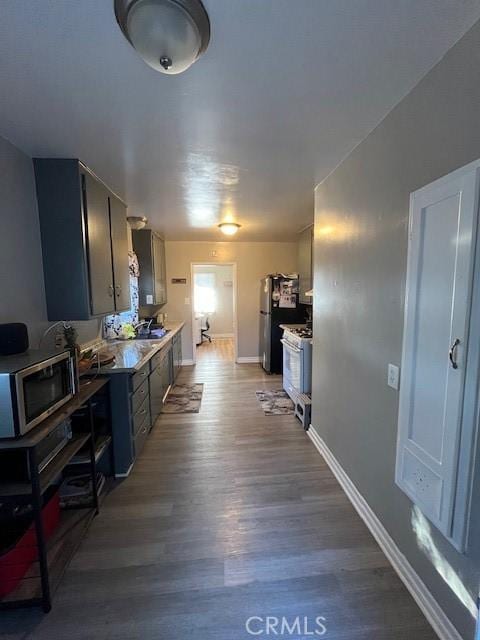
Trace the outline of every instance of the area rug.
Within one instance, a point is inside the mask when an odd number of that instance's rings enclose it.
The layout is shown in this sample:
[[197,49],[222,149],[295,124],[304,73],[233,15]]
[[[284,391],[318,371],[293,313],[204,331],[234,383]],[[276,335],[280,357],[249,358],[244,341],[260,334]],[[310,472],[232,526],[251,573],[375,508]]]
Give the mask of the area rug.
[[198,413],[201,405],[203,390],[203,383],[196,383],[194,384],[176,384],[171,390],[163,408],[163,413]]
[[291,399],[283,389],[278,389],[276,390],[266,390],[256,391],[257,398],[260,403],[265,415],[279,415],[294,414],[294,405]]

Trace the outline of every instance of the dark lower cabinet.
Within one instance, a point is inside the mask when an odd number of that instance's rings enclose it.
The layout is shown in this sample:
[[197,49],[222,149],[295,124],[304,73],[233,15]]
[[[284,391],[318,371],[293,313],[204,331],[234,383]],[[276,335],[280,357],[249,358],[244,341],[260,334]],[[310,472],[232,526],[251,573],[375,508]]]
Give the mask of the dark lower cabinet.
[[133,373],[111,373],[110,378],[110,384],[112,415],[112,423],[115,469],[115,475],[118,477],[127,476],[137,457],[140,454],[147,439],[148,434],[154,425],[163,408],[166,398],[181,368],[181,332],[179,332],[137,372]]
[[152,419],[153,424],[162,410],[165,399],[173,382],[173,364],[172,357],[173,353],[172,342],[152,358],[151,364],[150,385],[150,403]]
[[115,467],[115,476],[120,477],[128,475],[136,458],[140,454],[151,426],[150,402],[149,393],[149,362],[143,369],[135,374],[125,373],[115,373],[110,375],[111,408],[112,418],[112,427]]
[[173,380],[176,379],[180,371],[182,363],[182,346],[181,331],[173,337],[172,344],[172,350],[173,372]]

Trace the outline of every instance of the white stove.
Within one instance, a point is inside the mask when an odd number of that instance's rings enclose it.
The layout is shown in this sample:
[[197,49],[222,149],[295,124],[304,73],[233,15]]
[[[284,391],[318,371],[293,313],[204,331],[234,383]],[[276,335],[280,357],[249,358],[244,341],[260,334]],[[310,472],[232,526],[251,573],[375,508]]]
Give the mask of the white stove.
[[282,340],[283,348],[283,387],[292,400],[296,403],[301,394],[311,395],[312,346],[312,330],[305,325],[301,326],[295,326],[283,325],[284,332]]

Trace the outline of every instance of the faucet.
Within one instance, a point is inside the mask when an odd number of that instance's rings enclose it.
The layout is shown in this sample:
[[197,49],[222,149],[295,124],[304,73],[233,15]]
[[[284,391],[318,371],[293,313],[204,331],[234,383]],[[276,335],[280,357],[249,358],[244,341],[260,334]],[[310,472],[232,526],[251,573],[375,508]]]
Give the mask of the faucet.
[[[149,335],[150,333],[150,327],[152,323],[152,319],[148,321],[142,321],[137,323],[133,325],[134,330],[135,330],[137,335],[145,334]],[[138,331],[142,326],[146,326],[147,328],[146,330],[142,331]]]

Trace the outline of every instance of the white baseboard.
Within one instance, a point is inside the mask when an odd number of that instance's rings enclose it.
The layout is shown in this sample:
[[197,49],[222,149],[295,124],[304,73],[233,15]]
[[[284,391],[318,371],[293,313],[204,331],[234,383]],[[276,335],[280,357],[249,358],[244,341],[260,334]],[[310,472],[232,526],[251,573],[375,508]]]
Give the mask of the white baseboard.
[[387,531],[326,444],[311,425],[307,432],[314,445],[325,460],[352,504],[368,528],[406,587],[441,640],[463,640],[460,635],[426,586],[405,557]]
[[250,356],[246,357],[237,357],[237,358],[236,362],[240,364],[243,363],[243,364],[250,363],[260,363],[261,361],[261,357],[259,356]]
[[234,333],[211,333],[208,335],[210,335],[212,339],[231,338],[235,337],[234,336]]
[[193,360],[194,359],[183,359],[181,363],[182,366],[191,366],[195,364]]

